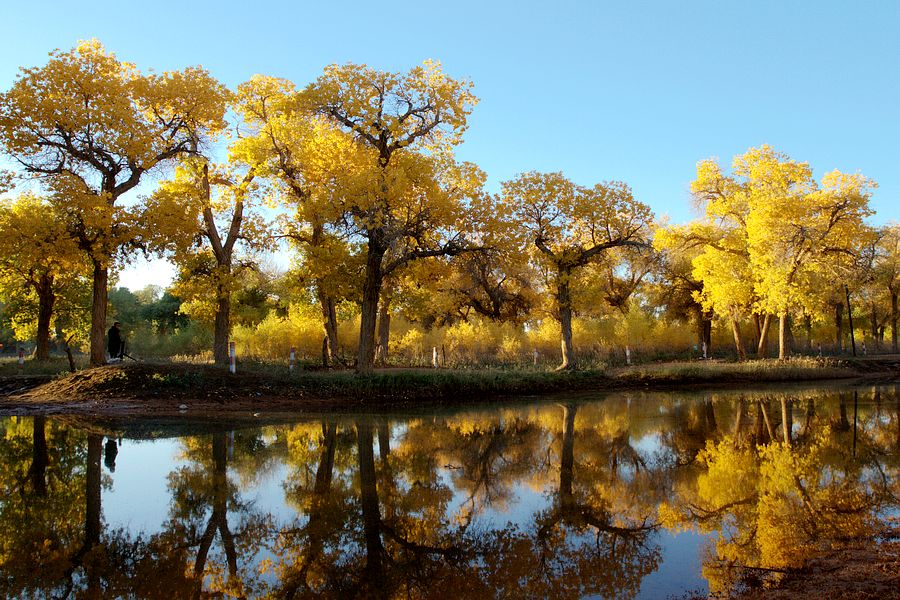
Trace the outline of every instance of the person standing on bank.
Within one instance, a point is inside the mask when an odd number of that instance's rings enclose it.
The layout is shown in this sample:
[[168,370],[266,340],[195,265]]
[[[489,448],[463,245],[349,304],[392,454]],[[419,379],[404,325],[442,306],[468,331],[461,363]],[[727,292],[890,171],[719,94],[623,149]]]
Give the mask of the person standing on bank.
[[124,349],[122,341],[120,329],[119,328],[120,324],[117,320],[108,331],[108,351],[111,359],[116,359],[121,360]]

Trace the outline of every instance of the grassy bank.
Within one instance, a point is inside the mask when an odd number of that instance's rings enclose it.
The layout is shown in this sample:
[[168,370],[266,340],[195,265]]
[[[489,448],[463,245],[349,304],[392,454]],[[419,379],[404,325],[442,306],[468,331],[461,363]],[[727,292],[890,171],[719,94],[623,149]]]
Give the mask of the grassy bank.
[[[227,407],[236,410],[291,410],[296,409],[339,410],[344,407],[463,403],[502,396],[517,396],[571,391],[631,389],[676,389],[689,386],[694,387],[819,380],[859,377],[865,372],[893,373],[893,363],[885,363],[878,368],[859,369],[857,365],[809,359],[757,361],[741,363],[697,362],[666,363],[610,369],[561,372],[532,369],[513,370],[385,369],[363,376],[347,371],[290,371],[283,365],[264,363],[240,365],[236,374],[229,373],[227,369],[211,365],[171,362],[147,363],[127,363],[83,370],[73,374],[61,373],[54,377],[21,375],[4,379],[11,385],[0,387],[0,409],[16,406],[72,406],[80,402],[114,410],[117,403],[134,406],[177,407],[184,401],[192,406]],[[21,387],[24,380],[29,382],[28,389]]]

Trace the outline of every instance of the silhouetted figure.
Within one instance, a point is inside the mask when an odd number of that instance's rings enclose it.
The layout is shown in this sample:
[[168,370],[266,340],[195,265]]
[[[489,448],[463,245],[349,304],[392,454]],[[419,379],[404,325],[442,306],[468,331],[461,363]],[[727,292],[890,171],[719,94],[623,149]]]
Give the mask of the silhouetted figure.
[[124,346],[119,327],[121,325],[117,320],[108,331],[108,351],[111,359],[122,359],[122,355],[124,350]]
[[105,445],[104,452],[104,465],[108,468],[110,472],[115,472],[115,463],[118,451],[118,447],[116,441],[112,438],[108,438]]

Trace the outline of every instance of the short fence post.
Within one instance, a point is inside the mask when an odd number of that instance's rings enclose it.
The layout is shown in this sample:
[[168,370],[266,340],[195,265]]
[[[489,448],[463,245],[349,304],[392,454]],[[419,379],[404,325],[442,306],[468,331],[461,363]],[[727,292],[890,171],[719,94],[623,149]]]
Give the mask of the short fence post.
[[234,374],[236,371],[236,346],[234,340],[229,343],[229,356],[230,360],[229,369],[230,373]]
[[538,365],[539,353],[537,349],[533,349],[533,366],[537,366]]
[[293,371],[295,367],[295,356],[296,352],[295,347],[291,347],[290,351],[289,366],[289,371]]
[[435,346],[433,347],[432,358],[432,364],[433,368],[438,368],[439,366],[438,353],[437,347]]
[[24,366],[24,358],[25,354],[24,350],[25,349],[20,347],[18,350],[18,368],[23,370]]

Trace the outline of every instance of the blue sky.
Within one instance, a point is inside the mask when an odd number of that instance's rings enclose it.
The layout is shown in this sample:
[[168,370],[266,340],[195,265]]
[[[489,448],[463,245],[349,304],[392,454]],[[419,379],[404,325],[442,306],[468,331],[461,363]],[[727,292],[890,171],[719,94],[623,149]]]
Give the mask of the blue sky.
[[353,61],[381,69],[404,70],[428,58],[440,60],[451,76],[472,79],[479,102],[458,157],[478,163],[489,175],[491,189],[522,170],[562,171],[581,185],[615,178],[631,184],[636,197],[677,223],[692,218],[688,190],[697,160],[715,156],[727,163],[746,148],[766,143],[813,166],[817,177],[832,169],[861,172],[880,183],[872,201],[877,223],[900,220],[900,1],[850,2],[691,1],[630,2],[425,2],[169,2],[135,3],[123,2],[20,2],[4,5],[0,89],[9,89],[19,67],[43,64],[52,48],[70,48],[80,39],[96,37],[120,57],[144,69],[167,70],[200,63],[230,87],[258,72],[289,78],[300,86],[315,78],[326,64]]

